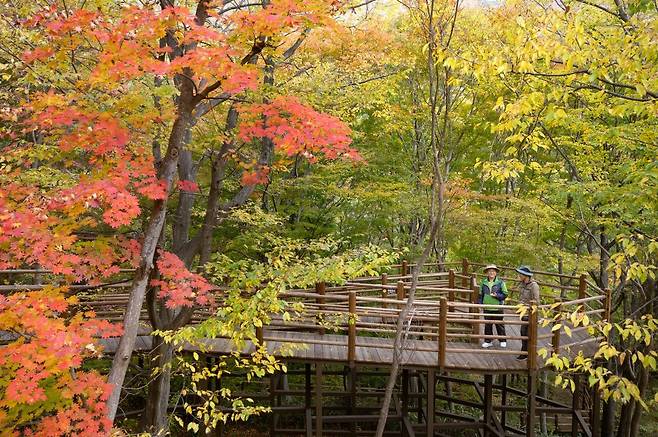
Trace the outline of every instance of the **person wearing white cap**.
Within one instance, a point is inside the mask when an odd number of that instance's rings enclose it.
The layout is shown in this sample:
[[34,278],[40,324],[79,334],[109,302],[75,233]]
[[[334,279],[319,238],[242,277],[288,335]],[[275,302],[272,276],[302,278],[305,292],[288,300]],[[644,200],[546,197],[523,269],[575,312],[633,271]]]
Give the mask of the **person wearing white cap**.
[[[503,305],[508,293],[505,282],[497,276],[499,269],[496,265],[491,264],[486,266],[484,270],[487,276],[483,280],[480,287],[479,303],[489,305]],[[485,314],[484,319],[490,321],[498,321],[498,323],[486,323],[484,331],[487,336],[493,335],[493,327],[495,326],[497,335],[500,336],[499,341],[500,346],[504,348],[507,347],[505,326],[503,322],[503,310],[492,307],[487,307],[483,310]],[[493,346],[492,338],[485,338],[482,344],[483,349]]]

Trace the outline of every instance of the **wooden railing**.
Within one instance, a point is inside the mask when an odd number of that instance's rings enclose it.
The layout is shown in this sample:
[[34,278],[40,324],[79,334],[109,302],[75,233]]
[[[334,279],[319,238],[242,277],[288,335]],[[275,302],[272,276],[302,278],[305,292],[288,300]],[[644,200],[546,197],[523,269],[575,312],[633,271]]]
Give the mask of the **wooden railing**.
[[[497,335],[483,335],[480,327],[497,321],[486,320],[484,310],[488,308],[504,309],[504,323],[508,326],[528,326],[528,335],[507,335],[507,340],[527,340],[528,352],[500,349],[477,349],[477,353],[504,356],[523,354],[528,356],[527,366],[536,369],[539,340],[550,339],[549,346],[556,352],[560,351],[563,329],[550,333],[551,324],[543,335],[539,335],[538,326],[542,317],[551,318],[562,312],[580,310],[593,321],[606,315],[606,294],[561,302],[560,306],[552,308],[552,297],[547,303],[531,304],[536,310],[528,310],[528,321],[520,318],[517,305],[483,305],[477,303],[479,291],[474,276],[470,277],[468,289],[454,283],[463,276],[451,271],[423,275],[417,289],[417,296],[408,319],[404,321],[406,338],[424,340],[420,346],[414,346],[414,351],[437,352],[436,365],[441,368],[446,366],[446,359],[452,354],[472,354],[476,351],[467,342],[498,339]],[[393,338],[396,332],[396,325],[406,301],[410,283],[403,281],[409,277],[384,275],[380,278],[364,278],[341,287],[318,286],[315,291],[293,291],[282,293],[280,297],[291,303],[302,302],[305,310],[289,323],[275,317],[269,329],[293,329],[320,333],[320,337],[311,339],[304,338],[303,342],[309,344],[327,344],[344,346],[345,342],[333,340],[328,344],[321,335],[332,330],[347,336],[348,356],[349,362],[356,358],[355,347],[393,349],[392,341],[375,345],[366,341],[359,341],[359,337]],[[596,339],[569,341],[569,346],[577,346]],[[317,321],[336,320],[333,325]],[[282,340],[273,333],[269,340]],[[390,278],[399,279],[394,285],[389,282]],[[572,328],[573,334],[585,328]],[[602,308],[587,308],[597,303]],[[428,346],[428,340],[433,341],[435,345]]]
[[[442,271],[420,273],[412,310],[404,322],[406,342],[416,341],[413,350],[434,353],[436,367],[445,368],[451,356],[463,354],[479,354],[505,356],[526,354],[528,369],[538,368],[537,349],[546,345],[556,352],[564,350],[565,346],[576,347],[597,340],[582,335],[576,340],[564,337],[564,329],[544,332],[538,328],[543,317],[564,324],[570,323],[555,316],[567,312],[579,311],[593,321],[610,318],[610,292],[601,290],[583,276],[572,276],[546,272],[536,272],[535,276],[542,289],[540,301],[536,303],[536,311],[528,310],[528,320],[520,319],[517,305],[494,306],[504,311],[504,324],[511,327],[528,326],[528,335],[508,335],[507,340],[524,340],[528,342],[528,352],[508,349],[475,349],[470,343],[500,338],[495,335],[485,336],[481,328],[498,321],[487,320],[484,310],[492,306],[478,304],[479,292],[477,279],[481,274],[473,269],[484,265],[464,260],[460,263],[434,263],[429,266]],[[320,283],[312,290],[290,290],[279,294],[281,298],[292,304],[296,302],[303,303],[303,310],[289,321],[284,321],[280,315],[272,315],[272,321],[265,330],[259,329],[255,336],[260,340],[294,342],[288,337],[282,338],[280,331],[302,331],[318,335],[312,337],[306,336],[297,343],[347,347],[347,360],[352,365],[357,359],[357,348],[378,348],[392,351],[397,322],[406,303],[411,280],[411,270],[415,265],[404,262],[378,277],[358,278],[338,287]],[[84,294],[80,296],[81,305],[95,310],[99,317],[120,322],[128,297],[127,291],[118,292],[117,288],[125,288],[129,283],[105,284],[109,291],[102,294]],[[33,275],[42,279],[51,272],[43,270],[0,271],[0,275]],[[37,284],[13,284],[0,286],[0,291],[6,292],[42,288]],[[206,311],[199,309],[194,320],[198,322],[208,316]],[[87,290],[90,286],[74,285],[72,289]],[[587,328],[573,327],[572,333],[580,333]],[[515,293],[511,292],[508,302],[515,304]],[[502,274],[514,268],[501,266]],[[221,303],[222,290],[218,288],[218,297]],[[148,319],[145,309],[142,315],[144,321]],[[550,291],[558,289],[559,295]],[[372,338],[386,340],[375,342]],[[340,336],[327,336],[332,333]]]

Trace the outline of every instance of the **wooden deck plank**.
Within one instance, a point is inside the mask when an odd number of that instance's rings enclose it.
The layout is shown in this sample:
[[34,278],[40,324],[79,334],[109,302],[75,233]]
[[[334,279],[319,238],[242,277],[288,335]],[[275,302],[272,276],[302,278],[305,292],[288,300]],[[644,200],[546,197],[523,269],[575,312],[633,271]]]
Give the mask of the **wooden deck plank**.
[[[346,341],[346,336],[331,334],[320,335],[316,334],[278,331],[276,336],[286,341],[267,341],[268,351],[283,359],[330,362],[345,362],[347,358],[347,346],[312,344],[306,349],[297,347],[290,356],[281,356],[280,349],[291,343],[298,344],[307,340],[342,342]],[[478,344],[452,342],[450,346],[465,349],[472,349],[472,352],[464,353],[448,353],[446,357],[447,368],[480,371],[490,371],[521,370],[525,369],[525,362],[518,362],[513,354],[499,355],[482,352]],[[404,366],[428,368],[437,367],[437,352],[416,350],[420,347],[429,349],[435,346],[435,342],[427,340],[408,340],[401,359]],[[356,363],[388,366],[392,361],[393,351],[389,348],[374,348],[360,346],[356,348]],[[205,341],[210,353],[221,354],[231,353],[234,348],[227,339],[210,339]],[[365,344],[393,345],[393,339],[359,337],[359,341]],[[151,338],[147,336],[139,336],[136,345],[136,351],[150,351]],[[112,354],[118,345],[117,339],[102,339],[102,343],[107,354]],[[242,349],[242,353],[247,356],[255,349],[250,343]],[[184,345],[183,351],[195,351],[199,349],[191,345]]]
[[[283,360],[345,363],[347,359],[347,338],[346,331],[334,332],[328,331],[323,336],[316,332],[305,332],[303,328],[278,327],[265,330],[265,338],[275,338],[279,340],[267,340],[268,351]],[[481,349],[481,342],[459,341],[451,336],[448,343],[448,350],[446,356],[446,368],[451,369],[484,372],[524,371],[527,365],[525,361],[517,361],[515,351],[521,351],[521,340],[507,340],[507,349],[501,349],[497,340],[492,348],[485,350]],[[364,335],[357,335],[357,343],[355,357],[357,364],[389,366],[393,359],[393,336],[374,336],[371,332]],[[404,349],[402,355],[402,365],[406,367],[433,368],[438,367],[438,345],[437,338],[411,334],[404,341]],[[578,343],[589,338],[585,330],[576,330],[571,338],[561,331],[561,352],[572,356],[582,351],[587,355],[593,354],[596,349],[596,341],[583,344]],[[204,342],[212,354],[229,354],[235,350],[228,339],[209,339]],[[411,331],[422,332],[436,332],[435,321],[422,322],[420,314],[411,326]],[[551,348],[550,327],[538,326],[538,334],[548,336],[538,340],[538,349]],[[149,351],[153,340],[149,335],[139,335],[135,347],[135,351]],[[104,339],[99,342],[104,346],[106,353],[111,354],[118,348],[118,339]],[[506,329],[508,336],[520,336],[520,326],[507,324]],[[309,344],[306,348],[298,347],[285,357],[281,350],[295,344]],[[254,352],[255,346],[248,341],[240,352],[245,356]],[[364,316],[361,321],[371,323],[379,323],[380,316]],[[506,313],[505,321],[518,320],[518,316],[512,313]],[[191,345],[184,345],[183,350],[191,351],[199,349]],[[469,350],[463,353],[449,352],[456,348]],[[509,352],[497,354],[497,351]],[[145,326],[144,334],[148,332]]]

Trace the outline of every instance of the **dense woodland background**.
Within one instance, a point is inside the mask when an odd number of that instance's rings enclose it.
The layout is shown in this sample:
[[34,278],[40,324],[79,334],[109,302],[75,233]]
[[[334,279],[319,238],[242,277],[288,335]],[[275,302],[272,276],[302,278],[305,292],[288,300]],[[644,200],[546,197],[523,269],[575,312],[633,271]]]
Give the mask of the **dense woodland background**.
[[[62,288],[0,296],[0,330],[18,333],[20,339],[0,351],[0,430],[3,435],[28,429],[103,434],[110,430],[104,407],[113,383],[144,395],[148,399],[143,423],[115,422],[129,431],[185,426],[166,413],[175,389],[201,370],[175,359],[175,347],[164,343],[153,365],[165,370],[144,379],[125,379],[130,360],[97,359],[92,337],[98,326],[91,315],[67,320],[66,284],[102,284],[127,277],[118,268],[136,268],[122,345],[129,354],[137,325],[127,320],[145,300],[153,328],[187,340],[218,332],[240,341],[254,337],[254,323],[284,309],[276,297],[279,291],[371,273],[399,259],[415,260],[426,245],[433,222],[437,228],[431,258],[439,261],[467,259],[573,274],[586,271],[601,289],[612,288],[615,320],[640,320],[650,342],[611,338],[617,348],[606,369],[631,385],[602,383],[602,390],[610,389],[609,435],[628,436],[656,431],[652,354],[655,323],[645,315],[655,315],[658,232],[658,5],[652,0],[507,1],[492,5],[446,1],[231,1],[5,0],[0,7],[0,262],[3,268],[41,268],[54,271]],[[210,283],[230,288],[230,309],[221,309],[200,329],[185,328],[194,305],[206,305]],[[280,368],[277,362],[236,363],[257,376]],[[108,402],[112,420],[120,400],[116,389]],[[637,361],[619,356],[624,351],[643,354]],[[210,420],[223,420],[222,412],[212,411]],[[259,408],[244,407],[245,418]]]

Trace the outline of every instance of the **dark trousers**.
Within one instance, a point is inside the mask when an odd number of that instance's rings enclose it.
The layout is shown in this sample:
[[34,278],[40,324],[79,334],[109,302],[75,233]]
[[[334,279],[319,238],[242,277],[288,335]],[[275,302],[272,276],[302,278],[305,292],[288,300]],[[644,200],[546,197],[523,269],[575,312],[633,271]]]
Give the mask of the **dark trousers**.
[[[504,315],[501,313],[485,313],[484,319],[490,321],[499,321],[499,323],[486,323],[484,329],[485,335],[493,335],[493,327],[495,326],[497,335],[503,337],[498,340],[501,342],[507,341],[505,340],[506,333],[504,324],[502,320]],[[492,339],[488,338],[483,341],[488,343],[492,343]]]
[[[528,330],[528,325],[521,325],[520,331],[520,335],[523,336],[527,336],[528,334],[529,328]],[[522,340],[522,351],[527,351],[527,340],[523,339],[525,340]],[[526,316],[523,316],[522,319],[524,321],[528,321],[530,317]]]

